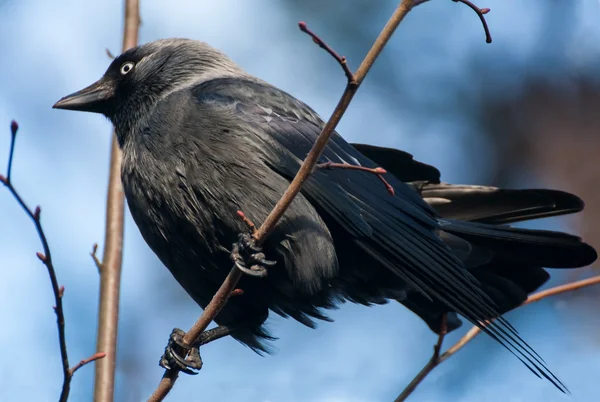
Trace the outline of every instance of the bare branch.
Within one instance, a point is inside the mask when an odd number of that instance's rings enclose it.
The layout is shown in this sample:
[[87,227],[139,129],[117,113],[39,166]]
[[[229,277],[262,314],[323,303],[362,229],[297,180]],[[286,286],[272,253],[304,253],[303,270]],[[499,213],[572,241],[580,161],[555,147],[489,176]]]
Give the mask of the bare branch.
[[[403,401],[408,397],[433,369],[456,353],[477,336],[482,330],[474,325],[461,339],[440,356],[438,351],[438,358],[432,358],[424,367],[404,390],[395,402],[399,402]],[[539,301],[548,297],[574,291],[583,288],[597,284],[600,284],[600,275],[594,277],[558,286],[530,295],[525,302],[521,304],[518,308]],[[441,345],[439,338],[438,345]]]
[[[194,325],[186,334],[182,341],[191,346],[208,326],[213,319],[226,303],[230,296],[236,291],[235,286],[243,274],[240,270],[234,267],[230,272],[201,315]],[[166,370],[157,388],[147,401],[152,402],[162,401],[171,390],[178,376],[178,370]],[[183,351],[179,350],[176,352],[180,353]],[[197,332],[198,336],[194,336]]]
[[[94,402],[112,402],[114,398],[114,392],[116,357],[116,351],[118,328],[119,297],[121,276],[124,222],[124,198],[120,176],[121,164],[121,153],[116,140],[116,135],[112,135],[111,153],[108,185],[104,250],[100,273],[100,288],[97,345],[96,352],[106,352],[106,357],[98,361],[96,365],[94,393]],[[140,24],[139,9],[139,0],[125,0],[125,15],[123,41],[123,51],[136,46],[138,41],[138,33]]]
[[434,368],[439,364],[440,360],[441,346],[442,348],[443,341],[447,333],[447,315],[443,313],[441,325],[441,330],[437,342],[434,346],[434,351],[432,356],[428,362],[411,382],[395,400],[395,402],[401,402],[405,401],[421,382],[429,373]]
[[[293,180],[284,194],[254,236],[257,245],[261,244],[276,225],[300,190],[302,185],[314,169],[328,141],[342,117],[363,80],[379,55],[400,23],[412,8],[413,0],[402,0],[356,71],[352,76],[354,80],[349,80],[345,90],[340,100]],[[190,345],[194,343],[226,303],[242,275],[241,271],[234,266],[217,292],[200,317],[183,338],[183,342]],[[162,401],[172,388],[178,376],[177,370],[166,370],[158,387],[148,401]],[[333,54],[327,50],[337,60],[335,51]],[[314,41],[315,36],[311,35]]]
[[63,383],[59,400],[61,402],[67,401],[69,395],[71,380],[74,372],[69,367],[65,330],[65,320],[62,300],[65,290],[64,286],[59,286],[53,262],[50,248],[45,233],[41,224],[41,209],[38,205],[33,210],[28,207],[14,186],[11,180],[11,176],[15,143],[19,126],[16,121],[12,121],[11,126],[11,139],[6,178],[0,175],[0,181],[6,186],[17,202],[34,223],[37,233],[42,244],[43,252],[37,252],[36,255],[42,262],[46,266],[50,279],[55,301],[54,309],[57,319],[57,325],[63,375]]
[[347,60],[345,56],[341,56],[323,40],[308,28],[306,22],[300,21],[298,25],[301,31],[308,34],[314,40],[312,41],[325,50],[339,63],[343,70],[347,78],[348,82],[355,85],[355,81],[354,76],[347,63]]
[[[530,295],[527,299],[520,307],[537,302],[548,297],[570,292],[596,284],[600,284],[600,275],[586,279],[558,286]],[[478,335],[482,331],[478,327],[474,326],[454,345],[447,350],[441,357],[440,362],[442,362],[450,357],[463,347]]]

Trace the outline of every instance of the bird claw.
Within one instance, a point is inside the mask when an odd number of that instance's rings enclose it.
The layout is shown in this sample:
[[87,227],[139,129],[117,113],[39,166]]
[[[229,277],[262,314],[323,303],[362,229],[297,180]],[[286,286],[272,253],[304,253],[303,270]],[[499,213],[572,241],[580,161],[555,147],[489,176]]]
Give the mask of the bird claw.
[[[174,328],[169,338],[169,342],[165,348],[165,352],[161,358],[159,365],[164,368],[171,370],[175,368],[179,369],[180,371],[190,375],[196,375],[202,367],[203,363],[200,355],[199,348],[195,346],[189,346],[183,342],[183,337],[185,336],[185,332],[178,328]],[[175,346],[187,352],[187,357],[182,357],[174,350]]]
[[276,261],[268,260],[260,247],[256,245],[254,240],[250,234],[242,233],[238,237],[238,242],[233,244],[232,248],[231,257],[232,260],[238,269],[249,276],[258,277],[267,277],[267,271],[266,267],[271,267],[276,265]]

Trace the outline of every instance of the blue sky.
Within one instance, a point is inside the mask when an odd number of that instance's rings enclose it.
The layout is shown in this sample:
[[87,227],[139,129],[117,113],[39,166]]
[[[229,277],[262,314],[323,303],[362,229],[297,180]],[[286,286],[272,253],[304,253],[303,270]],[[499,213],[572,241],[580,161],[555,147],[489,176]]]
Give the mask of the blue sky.
[[[93,243],[103,241],[105,190],[111,125],[98,115],[51,110],[52,104],[61,97],[97,80],[109,64],[104,48],[118,54],[121,42],[122,8],[121,1],[30,0],[0,1],[0,56],[0,128],[0,167],[8,154],[10,120],[15,119],[21,124],[13,170],[13,181],[29,203],[42,205],[42,220],[52,248],[60,283],[66,288],[64,301],[71,363],[94,353],[98,281],[97,273],[89,254]],[[374,308],[346,305],[331,314],[336,323],[322,323],[316,332],[275,316],[269,326],[278,337],[277,354],[263,359],[230,339],[215,342],[202,350],[205,367],[198,377],[181,377],[168,400],[203,400],[359,402],[392,400],[429,358],[435,337],[426,326],[399,304]],[[338,66],[297,29],[296,22],[303,19],[318,33],[328,24],[316,15],[290,15],[283,3],[266,0],[172,1],[142,0],[141,42],[173,36],[201,39],[223,50],[247,70],[301,98],[327,118],[346,84]],[[412,401],[599,401],[596,381],[600,368],[600,349],[592,337],[600,332],[600,322],[589,319],[585,311],[571,311],[572,298],[549,299],[508,316],[574,394],[571,398],[559,394],[549,383],[538,380],[506,351],[482,336],[430,375],[412,397]],[[0,400],[56,401],[62,381],[51,290],[45,268],[34,255],[40,248],[33,226],[4,189],[0,193],[0,320],[4,323],[0,343],[4,345],[0,376]],[[540,18],[543,1],[487,0],[478,5],[492,8],[488,18],[495,43],[486,46],[478,19],[468,8],[439,0],[416,9],[403,24],[385,53],[394,58],[398,77],[409,93],[421,95],[425,102],[444,99],[444,81],[459,78],[469,58],[477,56],[503,67],[498,52],[508,50],[517,62],[550,45],[539,41]],[[172,327],[189,328],[200,312],[149,250],[127,214],[120,328],[117,388],[118,401],[145,401],[163,373],[157,363]],[[348,140],[402,148],[439,167],[448,182],[470,182],[477,179],[477,167],[485,158],[485,152],[466,159],[461,139],[468,137],[477,142],[475,128],[461,117],[432,118],[425,112],[413,113],[409,104],[391,108],[367,79],[338,129]],[[600,1],[579,0],[572,5],[577,24],[562,54],[566,67],[585,65],[598,53]],[[93,369],[89,366],[79,371],[73,381],[71,401],[91,400]],[[394,2],[383,2],[379,20],[366,22],[378,30],[394,7]],[[499,85],[519,85],[509,72],[498,77]],[[449,335],[447,345],[458,339],[460,333]],[[331,43],[344,54],[344,43]],[[557,225],[551,221],[539,225],[550,228]]]

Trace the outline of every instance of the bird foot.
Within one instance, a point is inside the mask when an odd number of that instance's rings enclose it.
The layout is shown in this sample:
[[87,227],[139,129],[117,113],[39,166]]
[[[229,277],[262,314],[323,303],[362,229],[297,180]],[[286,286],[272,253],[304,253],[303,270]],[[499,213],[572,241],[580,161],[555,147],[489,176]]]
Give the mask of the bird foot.
[[[169,338],[169,342],[165,348],[165,352],[161,358],[159,365],[164,368],[170,370],[176,368],[187,374],[196,375],[202,367],[203,363],[197,346],[189,346],[183,342],[183,337],[185,336],[185,332],[178,328],[174,328]],[[182,350],[186,353],[187,357],[181,357],[176,349]]]
[[256,245],[254,240],[250,234],[246,233],[241,233],[238,237],[238,242],[233,244],[231,254],[231,258],[235,265],[239,269],[245,274],[256,277],[263,277],[267,276],[267,271],[266,267],[270,267],[275,265],[276,261],[267,260],[265,255],[260,247]]

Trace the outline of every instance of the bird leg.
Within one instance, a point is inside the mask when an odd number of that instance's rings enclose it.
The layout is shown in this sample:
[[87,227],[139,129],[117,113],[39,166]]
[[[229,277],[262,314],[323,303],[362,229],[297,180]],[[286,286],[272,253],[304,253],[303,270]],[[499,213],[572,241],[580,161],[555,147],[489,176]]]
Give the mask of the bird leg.
[[[159,364],[163,368],[171,370],[177,368],[181,371],[187,374],[194,375],[202,368],[203,363],[199,352],[199,348],[188,345],[183,342],[183,338],[186,332],[178,328],[174,328],[169,338],[169,340]],[[181,357],[175,349],[177,349],[185,352],[185,357]]]
[[239,270],[248,275],[256,277],[263,277],[267,276],[267,271],[266,267],[270,267],[275,265],[276,261],[267,260],[265,255],[260,247],[256,245],[252,236],[247,233],[241,233],[238,237],[238,242],[233,244],[231,254],[231,259]]
[[203,365],[199,350],[200,346],[231,334],[235,330],[231,327],[227,326],[220,326],[218,327],[204,331],[193,345],[186,344],[183,340],[185,332],[178,328],[174,328],[169,338],[168,344],[165,348],[165,352],[161,358],[159,365],[164,368],[171,370],[176,368],[187,374],[194,375],[198,374]]

